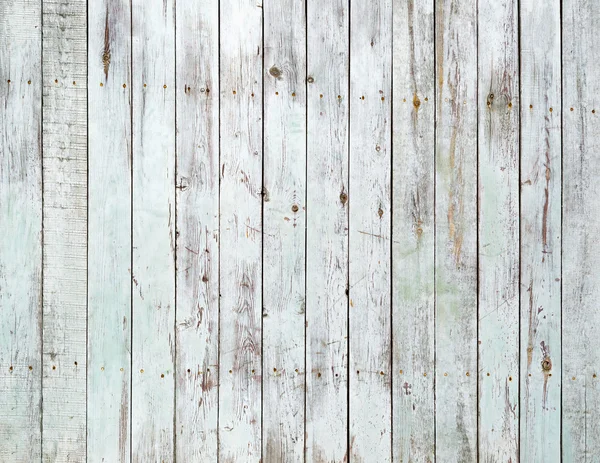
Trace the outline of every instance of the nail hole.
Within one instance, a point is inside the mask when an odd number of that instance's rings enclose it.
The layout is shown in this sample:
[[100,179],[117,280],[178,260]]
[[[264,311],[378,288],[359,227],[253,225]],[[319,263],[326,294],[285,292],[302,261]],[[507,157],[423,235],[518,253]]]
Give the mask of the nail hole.
[[403,374],[403,370],[400,370],[399,373],[402,374]]
[[76,85],[76,81],[73,81],[73,85]]
[[321,377],[321,373],[320,372],[316,375],[320,378]]
[[187,373],[191,373],[191,370],[189,369],[187,369]]
[[534,106],[530,104],[529,108],[532,109],[533,107]]
[[575,110],[574,109],[572,106],[570,109],[571,112]]
[[294,91],[292,94],[292,97],[295,97],[296,95]]
[[100,371],[104,371],[104,367],[99,368],[102,370]]
[[31,85],[31,80],[28,80],[28,85]]
[[291,209],[292,209],[292,212],[297,213],[299,209],[297,205],[295,204],[294,204]]
[[468,372],[466,372],[466,376],[470,376],[470,373]]
[[78,364],[77,360],[76,362],[75,360],[74,365],[77,366]]
[[103,87],[104,86],[103,83],[100,83],[100,87]]
[[448,373],[446,372],[445,371],[444,376],[448,376]]
[[323,98],[323,94],[320,94],[320,98]]
[[551,108],[553,107],[549,108],[549,112],[553,112],[553,108]]
[[142,369],[140,369],[140,373],[144,373],[144,370]]
[[163,88],[166,89],[167,87],[166,83],[164,86],[163,84]]
[[[52,367],[52,370],[56,370],[56,366],[54,364]],[[12,370],[12,367],[11,368]]]
[[509,381],[512,381],[512,376],[510,376],[509,379]]
[[58,79],[54,79],[56,80],[53,82],[58,83]]
[[124,82],[123,87],[124,88],[126,88],[126,84]]
[[277,369],[275,368],[272,369],[274,370],[272,371],[277,372]]
[[161,378],[164,378],[164,374],[161,374]]
[[30,371],[34,368],[30,365],[29,367],[28,367]]
[[236,90],[233,90],[232,94],[233,92],[234,96],[236,94]]
[[382,371],[380,371],[380,375],[384,375],[384,372]]

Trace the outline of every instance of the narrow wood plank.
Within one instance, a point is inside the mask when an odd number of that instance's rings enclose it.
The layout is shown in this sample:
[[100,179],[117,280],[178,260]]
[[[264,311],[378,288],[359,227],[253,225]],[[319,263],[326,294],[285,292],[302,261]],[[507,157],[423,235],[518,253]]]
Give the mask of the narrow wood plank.
[[600,12],[595,1],[587,0],[563,0],[562,5],[562,51],[563,73],[562,103],[564,109],[563,134],[563,275],[563,288],[562,351],[563,355],[562,424],[562,461],[594,461],[600,454],[600,352],[596,347],[597,334],[600,329],[600,314],[597,309],[600,298],[600,286],[598,278],[600,267],[600,250],[595,242],[600,231],[600,219],[598,212],[600,205],[600,186],[598,179],[600,160],[598,153],[600,146],[600,100],[599,57],[600,43],[598,33],[600,26]]
[[263,299],[263,424],[262,459],[266,462],[304,462],[305,376],[305,311],[306,157],[306,41],[305,1],[283,0],[278,2],[267,2],[264,6],[264,138]]
[[327,2],[307,0],[307,165],[306,332],[306,461],[322,463],[347,459],[348,429],[348,218],[348,146],[349,98],[337,99],[337,95],[347,94],[349,83],[349,0],[338,0]]
[[83,0],[43,0],[43,142],[44,228],[43,329],[44,349],[43,372],[43,460],[56,462],[85,461],[86,457],[87,287],[87,3]]
[[560,2],[556,0],[542,3],[531,0],[520,0],[521,99],[521,363],[520,461],[560,462],[561,428],[561,207],[561,120],[562,116],[561,87]]
[[220,127],[221,151],[220,206],[220,286],[219,409],[219,462],[224,463],[243,461],[260,461],[262,445],[261,438],[262,326],[262,149],[262,60],[262,2],[254,0],[221,0],[220,5]]
[[477,27],[476,2],[472,0],[436,0],[436,191],[435,195],[436,205],[435,243],[436,269],[436,458],[440,461],[475,461],[477,450],[477,226],[477,101]]
[[0,461],[27,462],[41,460],[42,324],[42,126],[42,78],[41,65],[42,51],[41,26],[42,14],[40,1],[10,0],[0,2],[0,129],[0,237],[0,360]]
[[391,105],[392,49],[392,0],[378,0],[374,2],[351,3],[350,19],[350,94],[326,95],[327,98],[350,99],[349,262],[349,344],[350,386],[349,409],[350,461],[391,461],[392,415],[391,390],[392,365],[391,326]]
[[178,0],[176,17],[177,141],[177,184],[176,188],[177,216],[176,343],[176,461],[217,461],[218,372],[219,300],[219,249],[218,245],[219,211],[219,120],[218,1],[203,2],[201,9],[195,0]]
[[409,461],[433,462],[435,445],[434,384],[434,172],[435,153],[434,118],[435,69],[434,64],[434,0],[394,0],[393,23],[394,36],[393,51],[393,164],[392,250],[393,356],[393,449],[394,461],[402,462]]
[[132,259],[131,220],[132,167],[131,124],[131,11],[129,1],[102,0],[88,3],[88,218],[88,448],[88,461],[127,462],[131,460],[130,449],[131,415],[130,404],[131,382],[131,312],[132,284],[131,263]]
[[132,387],[132,461],[170,461],[174,457],[175,291],[175,24],[175,9],[173,0],[132,0],[132,36],[133,168],[133,252]]
[[479,372],[478,410],[479,430],[479,458],[483,461],[518,461],[519,419],[519,113],[519,81],[518,10],[517,0],[485,0],[478,3],[478,199],[479,209],[478,224]]

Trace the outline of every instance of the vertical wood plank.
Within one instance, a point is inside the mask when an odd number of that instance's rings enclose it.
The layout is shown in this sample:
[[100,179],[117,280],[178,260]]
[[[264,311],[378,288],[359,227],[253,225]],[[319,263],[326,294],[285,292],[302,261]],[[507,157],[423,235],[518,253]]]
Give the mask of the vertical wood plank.
[[132,260],[131,213],[132,176],[131,115],[131,12],[129,0],[88,2],[88,187],[88,444],[88,461],[95,462],[106,461],[127,462],[131,460],[130,450],[131,336]]
[[177,148],[177,184],[176,188],[177,216],[176,343],[176,461],[217,461],[218,372],[219,276],[219,120],[218,1],[203,2],[201,9],[195,0],[178,0],[176,6]]
[[563,396],[562,461],[594,461],[600,453],[600,352],[597,348],[597,334],[600,329],[600,314],[597,309],[600,298],[599,270],[600,252],[596,242],[600,229],[599,207],[600,187],[598,180],[600,165],[598,154],[600,147],[600,108],[599,49],[600,12],[596,2],[588,0],[563,0],[562,5],[563,105],[564,109],[563,136],[563,293],[562,345],[563,361]]
[[337,95],[347,95],[349,82],[349,0],[338,0],[327,2],[308,0],[307,5],[307,167],[306,330],[306,461],[317,462],[341,461],[348,458],[347,442],[348,432],[348,235],[348,146],[349,98],[337,99]]
[[561,178],[561,120],[562,116],[561,83],[560,1],[540,2],[531,0],[520,0],[521,96],[521,324],[521,452],[520,461],[560,462],[561,424]]
[[27,462],[41,460],[42,317],[42,109],[41,34],[42,22],[41,1],[12,0],[0,2],[0,134],[0,244],[0,461]]
[[435,445],[434,388],[434,165],[435,158],[434,105],[435,80],[434,53],[434,0],[395,0],[393,15],[393,171],[392,246],[393,360],[393,448],[394,462],[414,461],[433,462]]
[[349,399],[350,461],[391,461],[391,408],[391,284],[391,115],[392,7],[391,0],[379,0],[375,2],[351,2],[350,27],[350,94],[326,95],[327,98],[350,99],[349,262],[349,289],[350,395]]
[[477,449],[477,226],[477,62],[477,17],[475,0],[436,0],[436,194],[436,223],[435,227],[436,283],[436,458],[442,461],[475,461]]
[[87,282],[87,4],[85,0],[69,1],[45,1],[43,3],[43,96],[44,274],[43,289],[44,293],[43,336],[44,341],[43,422],[43,460],[56,462],[85,461],[86,457]]
[[478,6],[478,199],[479,208],[478,225],[479,373],[479,458],[485,461],[518,461],[519,417],[519,105],[518,7],[516,0],[480,0]]
[[219,460],[223,463],[242,461],[260,461],[261,455],[262,309],[262,145],[262,57],[262,2],[253,0],[221,0],[220,5],[220,116],[221,157],[220,200],[220,277],[219,418]]
[[174,3],[170,0],[132,0],[132,17],[133,185],[133,253],[132,388],[132,461],[168,461],[174,458],[174,373],[175,351],[174,327],[175,307],[175,130],[175,56]]
[[267,2],[264,6],[264,141],[263,296],[263,398],[263,428],[262,455],[265,462],[304,462],[305,352],[305,311],[306,152],[306,30],[304,1],[284,0],[277,2]]

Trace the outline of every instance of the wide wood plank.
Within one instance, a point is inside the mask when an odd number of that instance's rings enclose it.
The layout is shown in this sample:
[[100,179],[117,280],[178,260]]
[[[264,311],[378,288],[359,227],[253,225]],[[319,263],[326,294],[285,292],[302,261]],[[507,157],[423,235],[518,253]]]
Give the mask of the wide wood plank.
[[595,461],[600,453],[600,352],[596,347],[597,334],[600,329],[600,313],[597,308],[600,301],[600,249],[596,243],[600,228],[600,184],[597,179],[600,172],[600,78],[600,43],[598,32],[600,25],[600,11],[593,0],[563,0],[562,5],[563,119],[563,250],[562,254],[563,286],[562,351],[563,355],[562,386],[562,460],[572,462]]
[[436,188],[435,197],[436,205],[435,244],[436,266],[435,295],[436,301],[436,458],[441,461],[475,461],[477,452],[477,183],[477,27],[476,2],[472,0],[436,0]]
[[561,335],[561,122],[562,114],[561,85],[560,2],[556,0],[547,2],[537,2],[533,0],[520,0],[521,96],[521,360],[521,388],[520,461],[560,462],[561,428],[561,376],[562,372]]
[[306,319],[306,461],[317,462],[343,461],[348,458],[348,296],[348,182],[349,98],[338,99],[337,95],[347,94],[349,83],[349,2],[345,0],[325,2],[307,0],[307,176]]
[[[131,419],[131,305],[133,278],[131,267],[132,261],[131,213],[132,185],[131,107],[131,14],[130,3],[125,1],[102,0],[88,3],[88,179],[88,238],[89,242],[88,261],[88,462],[131,462],[130,447]],[[136,85],[141,85],[140,76],[136,80]]]
[[176,19],[177,139],[176,217],[177,221],[176,336],[176,461],[217,461],[218,371],[219,299],[219,99],[218,24],[218,1],[204,2],[201,9],[195,0],[178,0]]
[[305,311],[306,159],[306,40],[305,2],[296,0],[283,0],[278,2],[267,2],[264,6],[264,149],[263,288],[263,398],[263,428],[262,455],[265,462],[304,462],[305,352]]
[[42,328],[42,85],[41,59],[42,55],[41,23],[42,19],[41,1],[9,0],[0,3],[0,166],[0,461],[29,462],[41,459]]
[[434,105],[435,80],[434,53],[434,0],[395,0],[393,16],[394,41],[393,58],[393,167],[392,250],[393,364],[393,461],[434,461],[435,438],[434,395],[434,151],[435,144],[434,129]]
[[262,57],[262,2],[253,0],[221,0],[220,5],[220,121],[221,153],[220,204],[220,283],[219,418],[219,462],[224,463],[241,461],[260,462],[262,445],[261,436],[262,326],[262,158]]
[[391,386],[392,379],[391,312],[391,96],[392,58],[392,0],[379,0],[372,2],[351,3],[350,26],[350,94],[327,95],[327,98],[350,99],[349,262],[349,361],[350,377],[349,410],[350,460],[388,462],[392,459]]
[[483,461],[518,461],[519,408],[519,128],[518,5],[516,0],[481,0],[478,5],[478,201],[479,208],[478,223],[479,372],[479,411],[479,458]]
[[43,460],[57,462],[86,461],[86,389],[87,355],[86,333],[87,317],[87,4],[84,0],[66,1],[43,0],[43,112],[44,282],[43,336],[44,342],[43,423]]
[[132,28],[133,176],[133,256],[132,383],[132,461],[171,461],[174,453],[175,285],[175,154],[175,10],[173,0],[133,0],[132,5]]

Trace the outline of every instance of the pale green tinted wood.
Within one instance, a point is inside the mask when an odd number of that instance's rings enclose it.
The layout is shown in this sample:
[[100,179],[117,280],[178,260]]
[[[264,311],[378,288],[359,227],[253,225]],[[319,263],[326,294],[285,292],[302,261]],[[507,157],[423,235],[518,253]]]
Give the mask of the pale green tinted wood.
[[393,207],[392,211],[393,237],[392,245],[393,361],[393,461],[408,461],[434,462],[434,217],[434,105],[435,87],[434,48],[434,0],[395,0],[393,21],[394,37],[393,50]]
[[266,462],[304,462],[305,352],[305,272],[306,194],[306,48],[305,2],[296,0],[264,3],[264,138],[263,301],[263,424],[262,459]]
[[518,461],[519,419],[519,107],[518,5],[516,0],[480,0],[478,6],[478,200],[479,207],[478,224],[478,248],[479,378],[478,409],[479,415],[478,454],[481,461]]
[[477,451],[477,189],[477,29],[476,2],[472,0],[436,0],[436,7],[436,207],[435,241],[436,269],[435,291],[436,297],[436,456],[439,461],[475,461]]
[[0,2],[0,115],[0,385],[0,461],[21,462],[39,461],[41,457],[42,331],[42,149],[41,119],[42,115],[41,26],[41,1],[7,0]]
[[88,462],[131,462],[130,448],[131,418],[130,402],[131,398],[131,299],[132,295],[131,184],[132,167],[131,122],[131,12],[129,1],[104,1],[88,2],[88,212],[88,410]]
[[171,461],[174,456],[175,297],[175,31],[175,10],[173,1],[153,0],[133,0],[132,5],[132,30],[133,174],[133,253],[132,384],[131,406],[132,446],[132,461]]
[[87,361],[86,350],[87,300],[87,22],[86,1],[45,1],[43,3],[43,113],[44,283],[43,338],[44,342],[43,423],[43,461],[61,462],[86,460],[86,383]]
[[217,452],[219,297],[219,76],[218,47],[218,1],[203,2],[202,9],[195,0],[178,0],[176,17],[177,143],[177,177],[176,196],[177,238],[176,383],[176,460],[181,461],[217,461]]
[[[391,0],[379,0],[372,2],[351,3],[350,16],[350,95],[343,91],[338,95],[325,95],[331,99],[350,99],[349,224],[349,379],[349,460],[354,461],[368,461],[387,462],[392,459],[391,386],[392,381],[391,310],[391,154],[392,4]],[[322,372],[329,377],[334,371]]]
[[561,88],[560,2],[556,0],[547,2],[520,0],[521,96],[521,324],[521,461],[542,461],[550,463],[560,461],[561,429],[561,210],[561,121],[562,113]]
[[600,228],[600,183],[597,178],[600,171],[600,83],[599,74],[600,42],[598,32],[600,25],[600,10],[597,3],[591,0],[564,0],[562,4],[563,120],[563,211],[562,241],[563,290],[562,343],[563,362],[562,379],[562,457],[564,462],[596,461],[600,452],[600,351],[596,346],[600,322],[598,307],[600,299],[600,250],[596,243]]
[[349,2],[345,0],[326,2],[307,0],[307,171],[306,326],[306,461],[325,462],[347,459],[348,410],[347,406],[348,390],[348,177],[349,98],[337,99],[337,95],[347,94],[349,81]]
[[261,460],[262,443],[261,438],[262,328],[262,264],[262,134],[262,3],[254,0],[221,0],[220,5],[220,133],[221,140],[220,215],[220,273],[219,392],[219,461],[224,463],[241,461],[256,462]]

